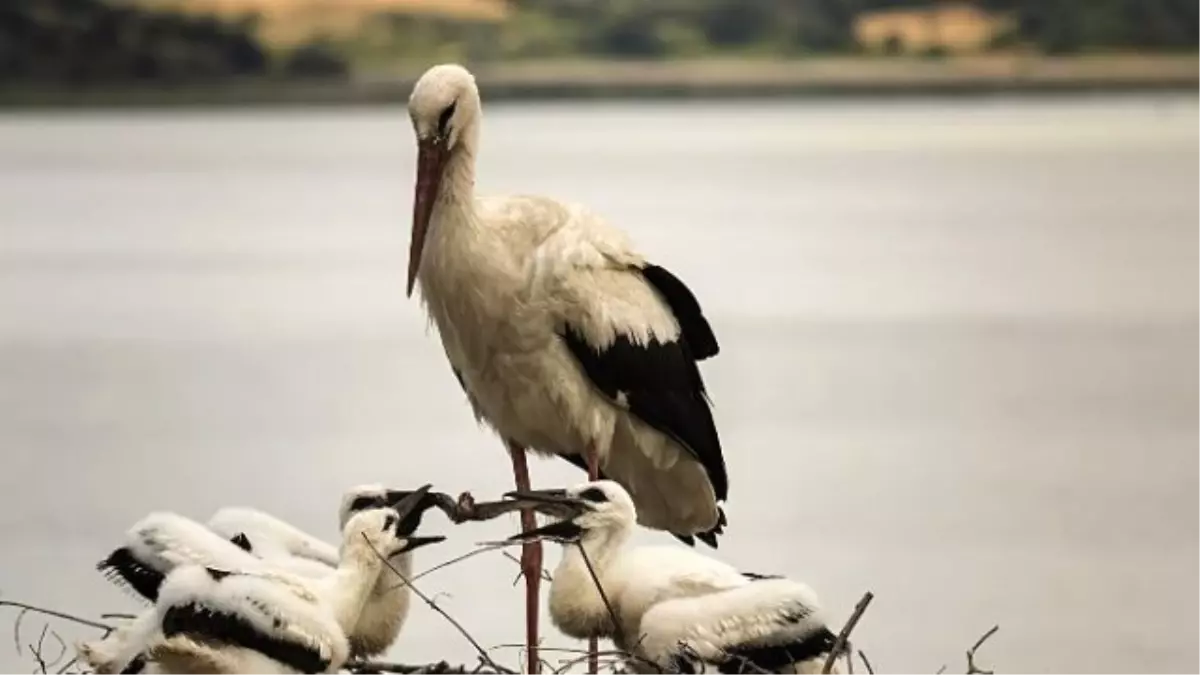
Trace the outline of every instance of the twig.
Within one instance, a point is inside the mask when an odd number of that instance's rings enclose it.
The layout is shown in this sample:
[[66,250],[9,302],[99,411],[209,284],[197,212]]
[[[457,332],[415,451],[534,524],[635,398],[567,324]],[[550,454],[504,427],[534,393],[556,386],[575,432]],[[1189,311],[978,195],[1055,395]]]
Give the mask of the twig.
[[459,622],[452,617],[428,596],[421,591],[383,555],[377,550],[364,533],[363,538],[378,558],[419,597],[431,608],[440,614],[456,628],[471,644],[485,663],[500,673],[513,673],[513,671],[496,664],[482,647]]
[[32,609],[27,607],[19,612],[13,627],[13,636],[16,654],[20,657],[22,655],[21,646],[20,631],[25,615]]
[[30,650],[38,664],[40,669],[36,672],[47,673],[47,665],[41,653],[45,637],[49,628],[49,624],[44,624],[36,646],[29,645]]
[[941,675],[945,672],[947,668],[946,664],[942,664],[936,672],[935,675]]
[[[495,550],[499,546],[490,546],[476,549],[466,554],[454,558],[434,566],[413,576],[411,580],[415,581],[431,573],[462,561],[479,554]],[[406,582],[402,581],[389,588],[390,590],[404,586]]]
[[136,615],[127,613],[104,613],[100,615],[100,619],[112,619],[133,620],[137,618]]
[[465,666],[452,666],[445,661],[421,665],[413,665],[376,661],[355,661],[345,665],[346,669],[353,673],[396,673],[408,675],[413,674],[464,674],[469,672]]
[[74,665],[78,662],[78,657],[76,656],[67,661],[57,672],[56,670],[56,675],[63,675]]
[[[520,559],[507,551],[502,551],[502,555],[508,559],[519,565],[522,565]],[[553,576],[543,567],[540,575],[542,579],[548,582],[553,582]],[[518,575],[517,579],[519,580],[522,576]],[[523,569],[520,574],[523,574]]]
[[79,624],[106,631],[111,632],[116,628],[108,624],[87,619],[73,615],[32,605],[17,602],[0,600],[0,607],[6,607],[20,608],[22,611],[17,620],[27,612],[30,611],[57,618],[74,622]]
[[850,634],[874,597],[872,591],[867,591],[857,603],[853,612],[839,633],[833,647],[825,661],[821,673],[826,674],[830,673],[839,654],[846,649],[847,641]]
[[[579,658],[562,661],[558,668],[551,667],[552,672],[565,672],[565,670],[586,660],[590,654],[590,650],[571,647],[555,647],[539,646],[539,652],[578,654]],[[597,656],[623,661],[628,660],[635,661],[659,672],[656,665],[620,649],[597,651]],[[503,643],[494,646],[490,649],[525,649],[525,644]],[[609,661],[610,665],[614,661]]]
[[614,641],[618,644],[626,644],[623,638],[623,632],[618,618],[602,585],[596,573],[582,542],[576,542],[576,545],[584,561],[590,576],[601,598],[612,621],[614,629]]
[[967,667],[967,671],[968,675],[974,674],[989,675],[993,675],[993,671],[982,669],[977,666],[975,662],[975,655],[978,649],[1000,629],[998,624],[992,627],[987,631],[966,651]]
[[875,671],[865,652],[860,648],[857,652],[865,667],[869,675],[874,675]]
[[844,654],[846,659],[848,675],[854,675],[854,661],[853,663],[854,650],[853,646],[848,640],[844,652]]

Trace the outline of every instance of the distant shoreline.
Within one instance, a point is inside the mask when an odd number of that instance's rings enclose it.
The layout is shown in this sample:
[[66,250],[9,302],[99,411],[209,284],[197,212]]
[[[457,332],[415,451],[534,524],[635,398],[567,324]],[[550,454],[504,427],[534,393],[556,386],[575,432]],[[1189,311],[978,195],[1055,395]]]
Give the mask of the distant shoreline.
[[[817,57],[792,60],[696,60],[648,62],[574,60],[570,61],[510,63],[473,66],[487,101],[595,100],[600,99],[720,99],[790,97],[973,95],[998,93],[1043,94],[1095,92],[1198,91],[1200,75],[1196,53],[1162,55],[1106,55],[1063,57],[996,55],[939,59],[923,58]],[[30,108],[280,105],[349,105],[403,102],[420,68],[327,81],[241,80],[211,85],[84,88],[17,86],[0,86],[0,110]]]

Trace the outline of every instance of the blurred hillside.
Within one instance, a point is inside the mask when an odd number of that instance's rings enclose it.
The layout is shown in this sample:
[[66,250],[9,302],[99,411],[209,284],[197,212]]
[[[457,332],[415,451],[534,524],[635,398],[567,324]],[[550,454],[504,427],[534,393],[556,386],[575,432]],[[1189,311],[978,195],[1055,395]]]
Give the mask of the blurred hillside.
[[303,78],[408,74],[435,60],[462,60],[479,68],[577,62],[739,60],[764,63],[834,56],[864,60],[858,70],[899,58],[933,60],[1002,55],[1028,58],[1040,55],[1191,53],[1197,48],[1198,13],[1196,0],[979,0],[975,2],[922,0],[3,0],[0,4],[0,85],[84,86],[151,82],[156,84],[230,82],[249,78],[287,81]]

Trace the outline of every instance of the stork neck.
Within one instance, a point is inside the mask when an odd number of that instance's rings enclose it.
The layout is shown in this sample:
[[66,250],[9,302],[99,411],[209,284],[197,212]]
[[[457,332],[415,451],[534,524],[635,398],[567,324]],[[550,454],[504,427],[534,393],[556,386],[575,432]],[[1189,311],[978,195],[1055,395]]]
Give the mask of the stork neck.
[[371,591],[379,581],[384,564],[372,547],[365,542],[347,542],[342,551],[342,557],[336,570],[328,579],[329,599],[339,626],[348,633],[353,630]]
[[[577,544],[568,546],[564,558],[574,558],[579,565],[586,565],[590,562],[598,577],[602,572],[623,547],[630,534],[629,530],[625,528],[606,530],[592,530]],[[588,560],[582,559],[585,553]]]
[[465,136],[451,154],[443,170],[443,176],[439,189],[438,206],[445,208],[461,208],[470,206],[474,196],[475,172],[475,160],[474,139],[469,136]]

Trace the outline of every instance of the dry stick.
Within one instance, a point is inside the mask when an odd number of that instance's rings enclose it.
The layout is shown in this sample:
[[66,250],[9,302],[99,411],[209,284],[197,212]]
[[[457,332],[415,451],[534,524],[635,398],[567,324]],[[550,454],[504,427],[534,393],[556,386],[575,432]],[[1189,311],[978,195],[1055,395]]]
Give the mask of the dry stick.
[[[500,546],[491,546],[477,549],[434,566],[413,576],[411,580],[414,581],[434,572],[462,561],[479,554],[494,550]],[[388,588],[388,591],[404,586],[406,582],[400,582]]]
[[[553,582],[553,576],[543,567],[540,575],[542,579],[548,582]],[[502,555],[520,566],[521,563],[520,559],[506,551],[502,551]],[[519,580],[523,574],[523,569],[519,574],[517,578]]]
[[32,645],[32,644],[28,646],[39,666],[41,673],[47,673],[47,665],[41,653],[45,637],[49,628],[49,624],[44,624],[36,646]]
[[867,591],[857,603],[852,614],[840,632],[832,649],[826,659],[821,672],[826,675],[831,672],[834,663],[841,652],[845,650],[849,636],[870,603],[874,597],[872,591]]
[[[55,630],[50,630],[48,634],[58,642],[60,649],[59,654],[52,660],[48,663],[48,667],[52,667],[58,664],[66,654],[67,650],[67,646],[59,634]],[[39,641],[38,647],[40,653],[42,646],[42,639],[44,639],[46,632],[44,628],[42,637]],[[47,623],[46,628],[50,627]]]
[[74,665],[78,662],[78,657],[72,657],[72,658],[57,671],[56,670],[56,675],[63,675]]
[[[539,651],[550,652],[559,652],[580,655],[578,658],[562,661],[557,669],[551,668],[556,672],[565,672],[565,669],[583,662],[587,659],[590,654],[589,650],[569,647],[553,647],[539,646]],[[642,661],[638,658],[620,650],[615,649],[597,652],[597,656],[618,660],[630,659]],[[491,649],[523,649],[526,645],[514,643],[504,643],[496,645]],[[655,665],[648,662],[643,662],[650,666]]]
[[636,656],[632,653],[636,646],[642,642],[640,638],[637,643],[631,645],[624,640],[623,630],[617,616],[586,552],[581,542],[575,542],[584,561],[590,576],[599,593],[613,623],[614,629],[614,642],[627,645],[626,655],[635,660],[653,667],[657,671],[661,671],[658,665]]
[[10,601],[0,600],[0,607],[7,607],[20,608],[22,611],[17,620],[27,612],[30,611],[57,618],[70,621],[87,626],[110,632],[116,629],[111,625],[86,619],[73,615],[28,604]]
[[20,657],[22,655],[21,646],[20,631],[23,620],[25,616],[30,610],[30,608],[23,608],[18,614],[13,627],[13,636],[16,654]]
[[456,628],[470,643],[485,662],[499,673],[513,673],[513,671],[496,664],[478,642],[466,631],[464,627],[439,606],[432,599],[417,588],[384,556],[377,550],[364,533],[363,538],[378,558],[419,597],[430,607],[440,614]]
[[848,640],[844,652],[848,670],[848,675],[854,675],[854,665],[853,661],[854,649],[852,645]]
[[381,661],[359,661],[361,662],[346,665],[343,669],[361,674],[376,673],[390,673],[398,675],[468,675],[472,674],[491,675],[501,675],[490,670],[483,670],[478,667],[469,671],[465,665],[451,665],[443,661],[421,665],[408,665],[401,663],[385,663]]
[[975,663],[975,655],[978,649],[1000,629],[998,624],[992,627],[982,635],[966,653],[967,663],[967,674],[973,674],[992,675],[993,671],[986,670],[978,668]]
[[875,671],[865,652],[860,648],[857,652],[865,667],[869,675],[874,675]]
[[588,555],[581,541],[575,543],[581,554],[591,578],[600,596],[613,623],[615,640],[621,644],[625,643],[623,638],[622,629],[617,616],[601,583],[598,578]]

